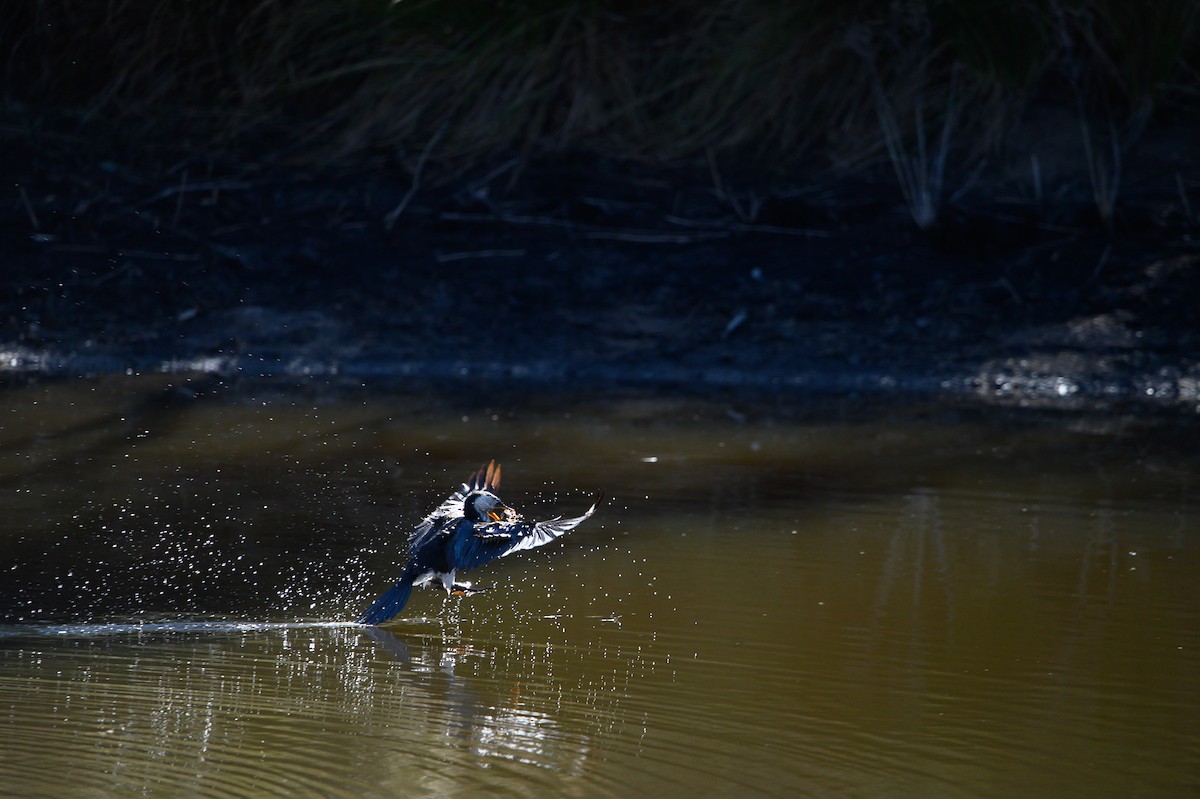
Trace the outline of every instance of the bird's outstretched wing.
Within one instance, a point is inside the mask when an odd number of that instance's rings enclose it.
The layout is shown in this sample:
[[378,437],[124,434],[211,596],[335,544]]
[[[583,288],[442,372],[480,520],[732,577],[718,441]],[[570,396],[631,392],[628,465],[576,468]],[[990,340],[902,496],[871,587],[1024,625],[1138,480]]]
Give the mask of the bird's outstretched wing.
[[598,494],[590,508],[580,516],[572,518],[559,517],[541,522],[518,521],[514,522],[499,522],[474,525],[472,531],[467,535],[458,536],[454,543],[454,563],[464,570],[481,566],[493,560],[519,551],[531,549],[547,544],[573,529],[593,515],[604,495]]
[[443,521],[464,516],[464,497],[472,491],[481,489],[493,491],[499,486],[501,475],[501,466],[493,460],[486,467],[482,467],[468,477],[466,481],[410,532],[408,539],[408,547],[410,552],[420,548],[445,530]]

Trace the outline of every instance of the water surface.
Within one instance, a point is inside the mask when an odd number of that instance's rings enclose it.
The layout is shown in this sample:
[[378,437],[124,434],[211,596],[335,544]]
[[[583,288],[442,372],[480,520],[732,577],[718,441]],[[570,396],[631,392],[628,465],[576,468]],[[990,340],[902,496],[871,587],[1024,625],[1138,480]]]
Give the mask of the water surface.
[[[500,397],[433,407],[426,392],[171,384],[164,377],[11,386],[0,393],[0,479],[7,505],[0,519],[0,795],[158,796],[733,795],[965,796],[1182,795],[1200,789],[1200,477],[1194,420],[902,405],[813,404],[802,408],[627,398],[518,402]],[[416,591],[403,619],[383,629],[362,629],[350,621],[399,572],[406,529],[484,460],[505,464],[504,499],[530,515],[578,514],[599,488],[611,497],[596,516],[555,545],[498,562],[470,576],[496,589],[464,600]]]

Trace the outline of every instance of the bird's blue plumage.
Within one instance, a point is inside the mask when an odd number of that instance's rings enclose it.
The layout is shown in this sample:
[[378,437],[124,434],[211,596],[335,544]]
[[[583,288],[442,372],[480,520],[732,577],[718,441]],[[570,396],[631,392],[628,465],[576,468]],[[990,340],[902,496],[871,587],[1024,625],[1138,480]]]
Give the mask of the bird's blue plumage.
[[359,623],[375,625],[385,622],[401,612],[414,586],[438,583],[448,592],[474,592],[469,583],[455,583],[456,571],[475,568],[512,553],[541,546],[552,541],[578,525],[593,514],[601,497],[581,516],[567,519],[561,517],[541,522],[531,522],[503,503],[494,492],[500,482],[500,467],[493,463],[475,474],[416,527],[408,537],[409,559],[402,577],[358,618]]
[[405,574],[389,589],[374,601],[358,619],[359,623],[370,625],[378,625],[394,617],[406,604],[413,587],[413,577],[407,569]]

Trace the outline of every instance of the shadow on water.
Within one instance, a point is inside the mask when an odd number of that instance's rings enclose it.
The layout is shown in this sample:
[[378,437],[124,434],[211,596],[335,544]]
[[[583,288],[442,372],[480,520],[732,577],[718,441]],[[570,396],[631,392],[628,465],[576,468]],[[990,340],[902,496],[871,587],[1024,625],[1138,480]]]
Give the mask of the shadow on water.
[[[388,795],[481,792],[529,795],[730,794],[962,795],[1186,792],[1200,783],[1200,545],[1200,477],[1193,419],[985,412],[965,406],[814,404],[797,409],[627,397],[510,402],[503,397],[439,408],[413,393],[340,387],[320,391],[272,385],[177,387],[161,378],[32,384],[0,392],[0,480],[9,502],[0,522],[0,712],[0,794]],[[553,546],[494,563],[478,575],[498,589],[464,600],[419,590],[395,625],[367,629],[348,622],[399,572],[406,530],[481,462],[493,457],[505,464],[505,500],[538,517],[581,511],[598,488],[613,498],[587,523]]]

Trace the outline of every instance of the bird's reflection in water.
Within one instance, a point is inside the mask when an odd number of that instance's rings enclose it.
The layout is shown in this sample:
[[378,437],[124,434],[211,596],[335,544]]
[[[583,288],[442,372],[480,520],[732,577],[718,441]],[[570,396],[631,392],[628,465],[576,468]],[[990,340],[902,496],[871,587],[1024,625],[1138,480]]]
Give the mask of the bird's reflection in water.
[[376,626],[370,626],[363,630],[364,634],[371,639],[386,653],[406,667],[411,667],[411,657],[407,643],[387,630]]
[[555,709],[561,688],[545,674],[524,673],[518,678],[510,678],[501,664],[515,653],[501,652],[501,645],[483,644],[464,637],[459,627],[448,620],[439,633],[404,636],[386,628],[366,627],[363,631],[387,657],[410,673],[437,712],[424,714],[423,722],[436,728],[425,730],[443,741],[455,741],[484,765],[496,758],[541,766],[572,774],[582,773],[592,747],[589,732],[577,728],[579,719],[564,720]]

